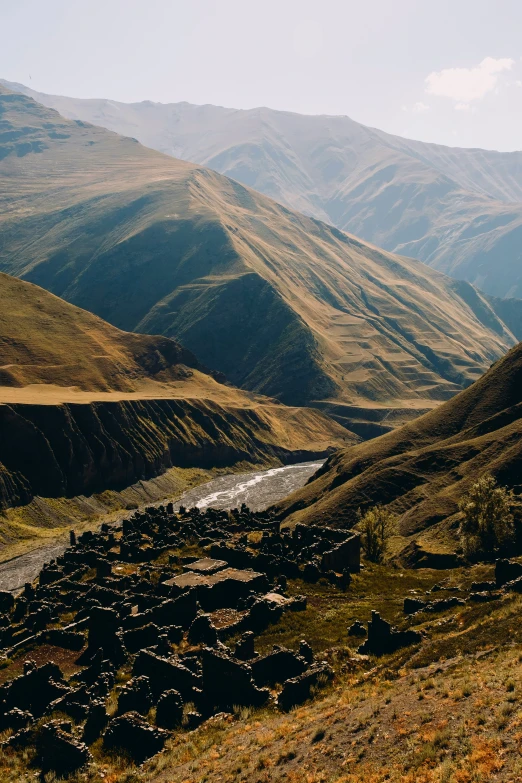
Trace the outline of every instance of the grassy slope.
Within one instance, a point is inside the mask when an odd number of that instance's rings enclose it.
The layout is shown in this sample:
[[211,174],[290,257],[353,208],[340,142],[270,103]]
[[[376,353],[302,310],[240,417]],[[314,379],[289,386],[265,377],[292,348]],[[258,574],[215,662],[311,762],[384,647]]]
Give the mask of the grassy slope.
[[[83,779],[90,783],[109,779],[115,783],[276,783],[380,783],[385,780],[397,783],[506,783],[521,779],[520,751],[522,634],[519,621],[522,597],[510,593],[488,604],[467,604],[433,615],[420,614],[407,619],[401,611],[404,595],[423,595],[442,580],[448,591],[441,595],[465,595],[473,581],[493,578],[493,566],[482,565],[445,572],[425,570],[409,571],[368,564],[344,594],[325,582],[313,585],[290,580],[290,593],[306,593],[309,598],[307,611],[286,614],[280,622],[256,636],[256,649],[264,653],[276,642],[296,648],[303,635],[310,640],[318,659],[326,658],[337,673],[334,684],[315,694],[314,699],[282,715],[271,706],[258,710],[240,709],[234,714],[216,716],[193,732],[178,731],[168,740],[165,751],[137,769],[120,756],[104,752],[100,742],[93,746],[94,763]],[[347,637],[346,628],[355,618],[367,622],[372,607],[402,628],[414,627],[426,634],[421,644],[382,658],[356,656],[358,640]],[[39,662],[55,655],[66,672],[74,671],[75,654],[48,646],[19,652],[0,672],[0,680],[20,673],[28,652]],[[0,755],[0,770],[8,783],[28,783],[34,777],[23,754],[5,750]],[[107,702],[109,711],[115,711],[118,689],[129,677],[123,671]]]
[[19,85],[15,87],[69,117],[82,119],[138,139],[144,144],[177,157],[203,164],[239,181],[295,209],[340,227],[395,252],[414,256],[445,272],[470,281],[498,296],[522,296],[522,281],[516,261],[522,228],[522,154],[452,148],[403,139],[364,126],[345,117],[306,116],[264,108],[241,111],[220,107],[144,102],[130,105],[107,100],[86,100],[40,94]]
[[[3,547],[40,535],[39,527],[48,526],[58,532],[69,518],[90,520],[104,512],[104,500],[63,501],[58,499],[100,494],[107,490],[120,493],[125,506],[125,488],[140,480],[150,480],[174,467],[186,470],[169,482],[156,482],[151,492],[157,499],[163,488],[168,495],[196,468],[201,481],[212,467],[233,470],[251,465],[274,464],[316,456],[355,437],[317,410],[290,407],[219,382],[200,366],[194,356],[169,338],[126,333],[30,283],[0,273],[0,298],[3,304],[0,325],[0,508],[28,505],[37,496],[47,498],[45,509],[7,515],[0,524]],[[120,502],[115,494],[108,506],[117,507]],[[52,513],[57,501],[60,508]]]
[[[0,295],[2,303],[0,314],[0,387],[23,387],[29,384],[46,384],[92,392],[134,392],[147,381],[168,382],[182,379],[184,374],[189,375],[179,365],[191,368],[191,376],[201,377],[201,367],[194,356],[173,340],[121,331],[88,312],[72,305],[36,286],[0,272]],[[210,384],[211,380],[205,372],[202,381]],[[20,391],[14,396],[20,399]]]
[[82,123],[67,120],[27,98],[0,88],[1,127],[4,133],[0,147],[1,227],[0,267],[39,284],[125,329],[176,336],[207,365],[226,372],[232,382],[295,404],[326,404],[342,420],[368,417],[367,409],[383,407],[386,411],[427,409],[472,381],[515,340],[482,297],[469,286],[457,290],[452,281],[415,262],[385,253],[319,222],[299,215],[217,174],[143,148],[137,142]]
[[331,522],[353,520],[357,508],[383,502],[401,515],[400,533],[411,536],[433,525],[450,529],[458,500],[469,484],[484,472],[490,471],[502,482],[511,486],[520,484],[520,474],[522,418],[521,390],[522,372],[522,345],[519,344],[473,385],[437,409],[383,437],[340,452],[332,457],[309,484],[283,502],[280,509],[293,521],[311,521],[319,518]]

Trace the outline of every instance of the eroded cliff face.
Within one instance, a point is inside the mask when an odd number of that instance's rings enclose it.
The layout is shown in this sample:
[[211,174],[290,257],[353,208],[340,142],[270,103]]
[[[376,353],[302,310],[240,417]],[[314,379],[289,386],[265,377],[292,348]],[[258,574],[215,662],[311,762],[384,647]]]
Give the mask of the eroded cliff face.
[[34,496],[53,497],[72,497],[112,489],[121,489],[139,480],[149,479],[172,467],[228,467],[240,462],[259,463],[277,459],[287,462],[304,460],[328,453],[327,443],[312,437],[313,428],[320,434],[321,424],[320,415],[313,411],[304,412],[302,443],[295,440],[290,444],[284,432],[284,422],[270,414],[268,407],[248,408],[228,408],[207,400],[158,399],[154,400],[127,400],[110,402],[68,403],[57,405],[0,404],[0,508],[27,504]]

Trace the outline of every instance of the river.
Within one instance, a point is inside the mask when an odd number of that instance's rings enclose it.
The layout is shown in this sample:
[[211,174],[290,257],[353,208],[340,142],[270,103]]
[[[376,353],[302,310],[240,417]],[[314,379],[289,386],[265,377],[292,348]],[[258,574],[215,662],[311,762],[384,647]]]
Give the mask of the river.
[[[184,493],[175,503],[176,510],[181,506],[189,508],[196,506],[203,510],[209,507],[224,509],[239,507],[243,502],[254,511],[261,511],[304,485],[309,478],[324,462],[314,461],[265,470],[239,474],[227,474],[200,485]],[[62,554],[68,544],[64,540],[35,549],[30,552],[0,564],[0,590],[15,591],[23,587],[24,583],[35,579],[43,564]],[[166,504],[166,499],[155,505]]]

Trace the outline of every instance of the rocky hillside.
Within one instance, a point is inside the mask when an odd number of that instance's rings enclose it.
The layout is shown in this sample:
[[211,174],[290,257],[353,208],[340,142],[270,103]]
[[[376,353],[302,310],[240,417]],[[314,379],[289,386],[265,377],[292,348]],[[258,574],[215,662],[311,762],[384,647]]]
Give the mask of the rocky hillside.
[[0,232],[0,268],[38,284],[126,330],[176,337],[208,367],[223,372],[235,385],[278,398],[287,404],[320,406],[365,436],[378,434],[449,397],[472,382],[516,340],[483,296],[467,283],[457,283],[417,262],[391,255],[316,220],[297,214],[221,175],[144,148],[135,141],[79,121],[67,120],[29,98],[0,87]]
[[307,116],[261,108],[243,111],[208,105],[142,103],[126,104],[108,100],[86,100],[37,93],[21,85],[10,85],[70,118],[84,120],[138,139],[141,143],[176,157],[203,164],[261,192],[290,207],[341,228],[396,253],[413,256],[450,275],[468,281],[496,296],[522,296],[522,276],[519,265],[522,230],[522,152],[502,153],[477,149],[458,149],[404,139],[362,125],[344,116]]
[[519,344],[472,386],[438,408],[390,434],[360,445],[341,451],[332,457],[306,486],[281,503],[280,508],[290,521],[321,522],[336,524],[355,521],[355,512],[381,502],[400,515],[400,532],[406,536],[415,534],[439,523],[450,529],[458,508],[458,501],[469,486],[477,477],[487,472],[493,473],[501,483],[511,486],[520,486],[520,467],[522,463],[522,344]]
[[317,410],[291,408],[223,384],[206,372],[191,353],[169,338],[125,333],[34,285],[0,273],[0,299],[3,304],[0,327],[0,508],[28,503],[36,495],[48,497],[68,497],[124,487],[162,473],[170,467],[231,467],[239,463],[290,462],[327,453],[330,448],[356,438]]

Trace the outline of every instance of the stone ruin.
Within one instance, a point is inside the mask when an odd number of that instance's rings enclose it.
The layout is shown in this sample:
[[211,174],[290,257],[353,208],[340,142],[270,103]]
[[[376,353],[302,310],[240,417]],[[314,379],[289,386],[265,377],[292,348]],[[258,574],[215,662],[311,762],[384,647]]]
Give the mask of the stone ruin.
[[[172,729],[192,729],[217,713],[243,707],[256,707],[271,702],[283,711],[303,702],[334,675],[325,662],[316,661],[311,647],[303,640],[297,652],[279,646],[263,656],[255,652],[256,636],[285,613],[306,610],[306,596],[288,596],[286,579],[299,577],[312,582],[323,576],[343,590],[349,585],[351,573],[359,571],[360,539],[356,532],[298,525],[293,531],[281,530],[279,521],[269,513],[252,513],[244,506],[231,512],[193,509],[174,512],[172,503],[136,512],[119,524],[77,536],[71,532],[69,549],[42,569],[36,585],[28,583],[18,597],[0,592],[0,646],[2,656],[22,661],[25,648],[35,651],[45,644],[68,651],[75,673],[66,678],[61,668],[50,660],[41,666],[27,659],[22,673],[0,686],[0,730],[11,732],[3,745],[14,748],[31,748],[41,769],[65,776],[91,761],[89,745],[101,738],[104,748],[118,750],[140,763],[161,750]],[[109,715],[105,706],[120,670],[131,676],[118,691],[116,714]],[[205,556],[181,555],[190,549],[205,552]],[[51,719],[55,712],[71,717],[71,721]],[[233,636],[236,640],[233,648],[225,643]],[[149,719],[155,709],[154,725]]]

